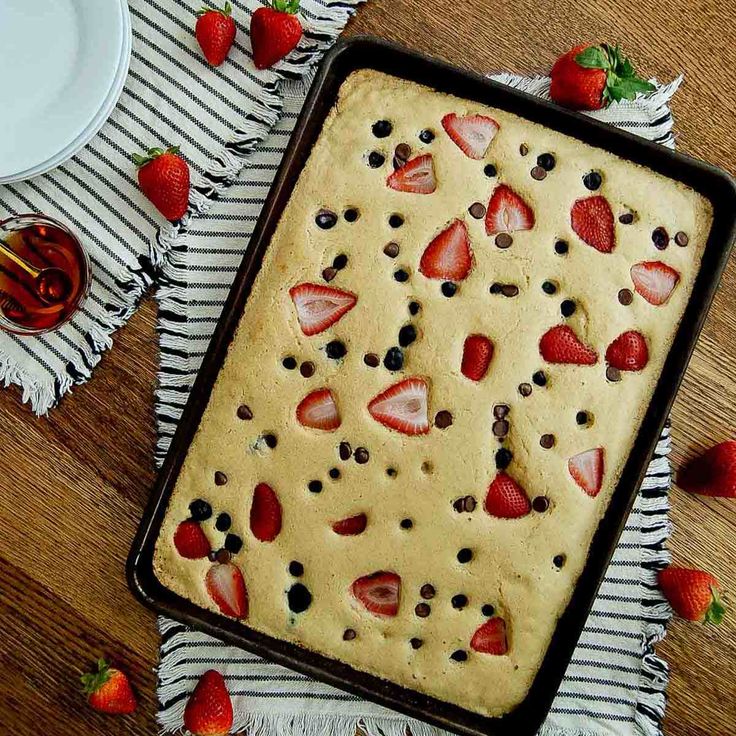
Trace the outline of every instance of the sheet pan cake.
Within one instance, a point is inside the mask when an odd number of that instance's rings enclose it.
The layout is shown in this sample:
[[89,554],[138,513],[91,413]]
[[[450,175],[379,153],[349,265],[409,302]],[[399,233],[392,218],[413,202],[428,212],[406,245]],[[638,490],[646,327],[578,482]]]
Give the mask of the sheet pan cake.
[[155,573],[166,587],[208,609],[242,620],[243,625],[295,643],[394,682],[485,715],[505,714],[525,697],[584,565],[591,540],[625,463],[696,278],[712,217],[710,202],[682,184],[512,114],[372,71],[358,71],[346,80],[278,226],[170,502],[155,553]]

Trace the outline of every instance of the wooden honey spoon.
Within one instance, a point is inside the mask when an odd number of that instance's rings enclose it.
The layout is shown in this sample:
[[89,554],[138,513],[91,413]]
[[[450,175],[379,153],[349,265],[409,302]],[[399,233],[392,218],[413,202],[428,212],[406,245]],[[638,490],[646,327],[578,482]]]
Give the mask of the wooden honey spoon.
[[64,301],[70,296],[73,286],[70,278],[62,269],[55,267],[50,267],[42,269],[37,269],[15,253],[4,240],[0,240],[0,252],[7,258],[31,276],[34,282],[36,295],[47,305],[54,305]]

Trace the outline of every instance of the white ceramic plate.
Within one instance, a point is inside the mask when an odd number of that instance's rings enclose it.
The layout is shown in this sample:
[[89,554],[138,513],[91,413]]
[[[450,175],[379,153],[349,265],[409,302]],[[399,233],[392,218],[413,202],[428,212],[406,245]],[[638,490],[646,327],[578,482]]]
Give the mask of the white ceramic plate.
[[5,60],[12,60],[13,64],[3,64],[3,114],[0,118],[0,179],[17,178],[19,172],[32,171],[53,160],[89,132],[115,89],[130,32],[126,33],[127,7],[118,0],[0,0],[0,47]]
[[60,166],[68,160],[88,144],[100,130],[114,109],[123,91],[129,70],[132,46],[132,32],[131,23],[127,0],[120,0],[123,12],[123,24],[124,40],[118,69],[113,86],[94,119],[83,133],[61,151],[49,160],[29,169],[10,176],[0,176],[0,185],[27,180],[48,172]]

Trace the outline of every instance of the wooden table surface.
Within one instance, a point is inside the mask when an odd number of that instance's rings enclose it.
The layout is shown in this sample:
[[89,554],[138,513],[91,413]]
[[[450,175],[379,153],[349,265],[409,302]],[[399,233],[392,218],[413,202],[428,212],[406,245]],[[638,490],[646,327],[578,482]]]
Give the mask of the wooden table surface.
[[[154,303],[148,299],[130,323],[117,334],[115,348],[106,356],[87,385],[77,388],[47,420],[38,420],[19,403],[20,392],[13,388],[0,392],[0,488],[3,492],[0,507],[0,732],[22,736],[154,734],[157,639],[154,616],[134,601],[126,586],[123,563],[155,475],[152,465],[154,439],[153,395],[157,362]],[[372,0],[350,24],[348,33],[372,32],[480,71],[506,69],[524,73],[546,72],[557,55],[581,40],[620,40],[646,74],[668,80],[683,71],[687,80],[673,103],[680,149],[736,172],[736,49],[731,39],[736,13],[732,0],[593,0],[585,3],[574,0],[474,0],[423,4],[414,0]],[[722,736],[736,732],[736,610],[720,629],[674,622],[659,652],[670,661],[672,674],[665,732],[670,736]],[[677,465],[700,448],[736,435],[736,269],[731,261],[673,410],[674,460]],[[707,567],[719,577],[726,591],[736,591],[735,550],[736,502],[691,497],[675,488],[671,496],[676,529],[671,545],[676,561]],[[136,715],[128,718],[101,717],[87,709],[78,691],[78,673],[101,654],[110,655],[130,672],[142,702]]]

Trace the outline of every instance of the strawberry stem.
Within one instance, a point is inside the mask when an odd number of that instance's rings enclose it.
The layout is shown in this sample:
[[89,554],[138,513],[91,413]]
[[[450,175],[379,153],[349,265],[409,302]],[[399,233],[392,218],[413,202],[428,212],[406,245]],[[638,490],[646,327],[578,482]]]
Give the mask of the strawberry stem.
[[131,158],[136,167],[141,168],[157,158],[166,154],[178,155],[180,152],[180,146],[171,146],[166,149],[156,147],[149,149],[145,155],[141,155],[137,153],[132,153]]
[[80,678],[83,688],[84,695],[90,695],[96,692],[109,680],[111,675],[109,665],[102,657],[96,662],[97,671],[83,674]]
[[273,0],[273,8],[279,12],[290,14],[296,14],[299,10],[300,0]]
[[715,587],[711,586],[712,600],[711,604],[706,613],[704,623],[708,624],[719,625],[723,620],[727,609],[721,600]]
[[197,12],[197,16],[201,16],[211,12],[215,12],[227,17],[231,16],[232,12],[232,5],[228,0],[225,4],[223,9],[216,8],[212,8],[204,6]]

